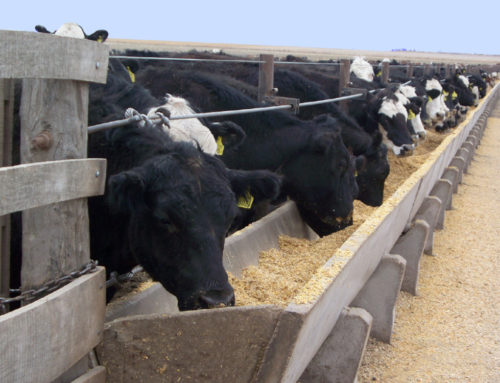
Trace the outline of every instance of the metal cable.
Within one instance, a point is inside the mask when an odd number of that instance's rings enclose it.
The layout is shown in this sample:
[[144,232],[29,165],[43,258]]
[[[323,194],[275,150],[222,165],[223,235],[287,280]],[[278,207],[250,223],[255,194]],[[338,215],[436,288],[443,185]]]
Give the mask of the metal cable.
[[[229,59],[210,59],[188,58],[182,58],[160,57],[136,56],[122,56],[119,55],[115,56],[109,56],[110,59],[128,59],[145,60],[168,61],[200,62],[215,62],[236,63],[257,64],[264,63],[264,61],[258,60]],[[341,63],[319,62],[304,62],[282,61],[274,61],[275,65],[283,64],[294,65],[316,65],[333,66],[337,66]]]
[[[188,115],[174,116],[169,118],[169,120],[176,120],[196,118],[206,118],[255,113],[281,110],[292,109],[294,105],[287,105],[271,106],[263,107],[215,112],[199,113]],[[116,127],[127,125],[127,124],[141,120],[140,116],[135,116],[127,119],[118,120],[91,126],[88,127],[88,134],[90,134]],[[363,92],[358,94],[329,99],[300,103],[298,107],[304,107],[352,99],[363,96]],[[158,121],[160,117],[154,118],[153,116],[152,121]],[[377,90],[372,90],[371,93]]]

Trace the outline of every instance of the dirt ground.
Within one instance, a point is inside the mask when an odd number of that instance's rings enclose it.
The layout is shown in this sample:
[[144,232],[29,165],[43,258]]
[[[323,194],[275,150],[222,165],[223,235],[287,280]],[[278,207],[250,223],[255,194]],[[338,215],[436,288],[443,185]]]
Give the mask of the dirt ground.
[[444,230],[435,232],[434,247],[435,256],[423,256],[419,278],[419,295],[415,297],[402,292],[398,298],[393,343],[389,345],[370,339],[358,377],[360,383],[375,382],[419,382],[432,383],[449,382],[500,383],[500,214],[500,102],[488,120],[488,125],[480,145],[457,193],[453,197],[453,210],[446,213]]

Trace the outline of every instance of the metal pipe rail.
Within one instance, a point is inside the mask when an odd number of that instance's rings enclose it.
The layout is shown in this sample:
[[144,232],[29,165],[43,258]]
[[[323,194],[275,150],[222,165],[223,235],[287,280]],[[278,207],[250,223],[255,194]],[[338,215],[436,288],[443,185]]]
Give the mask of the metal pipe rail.
[[[247,114],[280,110],[292,109],[294,105],[288,104],[290,105],[285,105],[262,107],[248,109],[244,109],[225,111],[200,113],[189,115],[185,115],[170,117],[169,120],[176,120],[196,118],[205,118],[226,116],[243,114]],[[126,125],[133,122],[137,122],[141,120],[141,116],[134,116],[127,119],[113,121],[95,125],[88,127],[88,134],[95,133],[104,130]],[[363,93],[357,93],[357,94],[330,99],[329,99],[300,103],[298,107],[304,107],[328,103],[341,101],[358,98],[364,95]],[[156,121],[160,119],[160,117],[156,118],[151,118],[152,121]],[[375,90],[369,91],[374,92]]]

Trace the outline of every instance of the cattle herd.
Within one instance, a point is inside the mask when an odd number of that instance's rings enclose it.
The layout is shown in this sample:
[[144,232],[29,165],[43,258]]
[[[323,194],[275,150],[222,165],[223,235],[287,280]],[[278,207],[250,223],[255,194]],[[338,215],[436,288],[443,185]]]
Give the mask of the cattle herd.
[[[380,81],[381,63],[371,64],[358,56],[351,62],[349,87],[366,89],[366,97],[350,100],[346,109],[332,103],[299,109],[299,114],[283,111],[233,115],[211,119],[173,119],[188,114],[262,107],[257,101],[258,71],[251,65],[239,62],[223,65],[214,61],[156,61],[152,52],[126,51],[127,59],[110,58],[107,84],[90,86],[89,126],[137,115],[140,121],[124,126],[97,132],[89,136],[89,157],[107,158],[108,163],[106,195],[89,199],[91,255],[110,271],[127,272],[138,263],[178,299],[179,310],[235,305],[235,297],[222,263],[225,237],[264,215],[287,199],[295,201],[304,220],[322,237],[352,225],[353,201],[357,199],[370,206],[382,205],[385,180],[389,173],[388,150],[397,156],[411,156],[418,142],[425,139],[428,128],[442,133],[457,126],[467,111],[483,97],[494,74],[470,75],[459,66],[448,78],[441,73],[422,73],[416,67],[410,79],[402,66],[391,66],[390,83]],[[311,101],[339,97],[338,76],[325,66],[290,65],[274,70],[274,83],[281,95]],[[88,36],[77,25],[61,28],[55,34],[105,41],[107,34],[100,30]],[[196,52],[196,58],[214,58],[213,54]],[[48,33],[47,29],[37,26],[36,31]],[[134,57],[152,56],[149,61]]]

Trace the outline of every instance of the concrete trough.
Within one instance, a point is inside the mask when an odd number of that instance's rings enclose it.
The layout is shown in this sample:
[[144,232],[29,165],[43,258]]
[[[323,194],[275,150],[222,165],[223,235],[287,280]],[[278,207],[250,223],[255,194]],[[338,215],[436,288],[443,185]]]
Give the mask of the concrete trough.
[[[494,91],[431,153],[427,161],[332,254],[331,258],[312,275],[311,279],[285,308],[272,305],[236,307],[178,313],[175,300],[156,283],[117,306],[109,306],[103,340],[97,349],[99,361],[107,368],[107,382],[175,382],[180,381],[205,382],[273,382],[352,381],[352,369],[357,370],[368,332],[389,343],[391,335],[395,300],[400,287],[416,295],[419,258],[428,245],[429,238],[446,206],[450,206],[454,182],[442,177],[497,90],[495,86]],[[280,234],[312,239],[316,236],[301,219],[294,204],[289,202],[264,218],[227,239],[224,260],[227,269],[238,277],[246,265],[257,264],[260,251],[276,246]],[[352,361],[350,370],[341,360],[335,368],[325,368],[332,348],[345,350],[345,360]],[[437,183],[446,184],[446,193],[431,195]],[[350,338],[356,338],[356,346],[348,346]],[[346,311],[351,306],[365,311]]]

